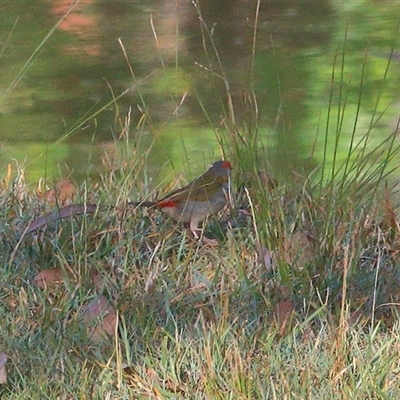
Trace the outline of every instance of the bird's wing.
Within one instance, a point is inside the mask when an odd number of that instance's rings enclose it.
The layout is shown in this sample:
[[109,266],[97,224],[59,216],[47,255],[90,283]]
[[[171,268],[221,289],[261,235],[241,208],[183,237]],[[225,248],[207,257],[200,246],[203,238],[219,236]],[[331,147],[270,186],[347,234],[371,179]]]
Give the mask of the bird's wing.
[[210,181],[210,177],[206,176],[201,176],[191,183],[181,188],[176,190],[169,194],[167,196],[160,200],[160,202],[174,202],[187,201],[190,197],[190,200],[195,201],[207,201],[216,191],[220,189],[222,184],[224,183],[221,177],[213,177]]

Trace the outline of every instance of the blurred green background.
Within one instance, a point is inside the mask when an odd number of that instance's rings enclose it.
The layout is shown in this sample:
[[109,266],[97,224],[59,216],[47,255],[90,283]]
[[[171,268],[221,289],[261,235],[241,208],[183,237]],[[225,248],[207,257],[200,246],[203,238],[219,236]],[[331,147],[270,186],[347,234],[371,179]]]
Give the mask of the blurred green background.
[[[105,150],[116,165],[134,152],[149,151],[148,161],[156,170],[171,160],[174,167],[192,166],[194,174],[202,170],[205,164],[222,157],[214,130],[225,136],[223,109],[228,101],[223,80],[217,74],[225,74],[233,101],[237,127],[244,130],[256,126],[247,100],[255,93],[258,112],[258,145],[264,149],[274,170],[284,178],[294,170],[308,173],[322,162],[330,96],[332,92],[328,146],[333,146],[338,123],[343,136],[338,157],[346,157],[348,142],[359,106],[357,133],[361,138],[379,112],[386,110],[375,126],[370,145],[383,141],[395,128],[398,114],[400,69],[397,43],[400,3],[391,1],[261,1],[256,22],[257,1],[199,1],[197,10],[192,1],[136,1],[110,2],[87,0],[71,7],[71,1],[21,1],[0,2],[0,167],[4,172],[8,164],[25,166],[27,179],[34,182],[43,177],[55,178],[71,174],[78,182],[90,176],[95,179],[103,169]],[[218,58],[200,22],[199,10],[218,51]],[[115,141],[120,137],[127,114],[131,123],[120,145],[115,146]],[[340,102],[345,104],[345,115],[337,115]],[[332,84],[332,69],[336,62],[336,75]],[[253,41],[255,29],[257,34],[255,46]],[[390,68],[386,70],[393,50]],[[126,50],[126,60],[120,42]]]

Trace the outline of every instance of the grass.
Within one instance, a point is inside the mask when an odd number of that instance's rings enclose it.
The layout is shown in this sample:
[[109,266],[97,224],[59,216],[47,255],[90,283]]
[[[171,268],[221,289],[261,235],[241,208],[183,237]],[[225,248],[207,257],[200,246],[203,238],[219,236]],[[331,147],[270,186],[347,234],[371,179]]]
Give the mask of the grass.
[[[399,397],[399,360],[400,340],[397,313],[399,275],[396,265],[399,229],[395,210],[389,197],[379,197],[374,185],[360,197],[356,196],[359,183],[353,179],[345,181],[350,187],[333,201],[334,189],[330,184],[324,189],[307,179],[292,185],[279,185],[266,190],[265,175],[250,171],[236,173],[234,201],[247,212],[245,217],[235,208],[206,224],[206,232],[220,240],[219,248],[203,246],[188,235],[186,231],[161,214],[144,210],[126,210],[122,205],[132,197],[146,193],[141,173],[131,174],[130,170],[143,171],[146,160],[145,154],[125,164],[118,174],[111,170],[97,187],[80,187],[76,200],[120,205],[120,209],[47,226],[46,231],[19,239],[15,233],[20,225],[54,205],[41,198],[24,183],[22,172],[14,179],[4,179],[0,200],[2,205],[1,233],[2,275],[0,349],[9,355],[7,384],[0,386],[1,398],[186,398],[190,399],[265,398],[359,398],[366,399]],[[90,324],[97,322],[97,316],[85,321],[87,305],[102,294],[109,302],[116,321],[108,330],[101,317],[98,323],[105,337],[92,338]],[[56,282],[49,280],[46,287],[37,283],[38,273],[56,268],[61,271]]]
[[[330,101],[328,115],[337,112],[337,126],[326,125],[325,142],[333,131],[336,136],[332,157],[325,150],[322,171],[315,171],[306,177],[296,176],[289,184],[275,183],[266,172],[274,169],[264,162],[265,150],[258,145],[258,109],[255,95],[250,89],[246,97],[248,120],[238,124],[228,82],[220,58],[216,57],[218,71],[208,68],[221,103],[221,129],[214,131],[222,152],[234,166],[231,209],[205,223],[206,234],[219,240],[219,247],[203,246],[178,225],[158,212],[123,207],[127,201],[156,196],[146,169],[147,154],[130,153],[117,170],[110,162],[99,183],[63,188],[40,195],[25,183],[23,167],[14,172],[10,166],[1,183],[0,256],[1,260],[0,325],[0,352],[8,354],[7,383],[0,385],[0,398],[5,399],[303,399],[387,399],[400,398],[400,334],[398,314],[400,276],[397,263],[400,232],[397,206],[393,204],[396,187],[390,187],[393,161],[398,154],[395,131],[371,150],[368,144],[377,116],[357,143],[357,115],[346,159],[342,164],[336,157],[341,141],[341,117],[345,111],[346,95],[340,86],[338,106]],[[21,238],[16,234],[31,218],[68,201],[117,205],[116,209],[49,225],[46,230]],[[137,127],[130,126],[130,118],[118,115],[116,119],[124,122],[115,147],[132,146],[128,132],[140,131],[145,124],[155,129],[144,103],[143,119]],[[208,59],[218,54],[198,7],[205,51]],[[225,93],[217,90],[222,80]]]

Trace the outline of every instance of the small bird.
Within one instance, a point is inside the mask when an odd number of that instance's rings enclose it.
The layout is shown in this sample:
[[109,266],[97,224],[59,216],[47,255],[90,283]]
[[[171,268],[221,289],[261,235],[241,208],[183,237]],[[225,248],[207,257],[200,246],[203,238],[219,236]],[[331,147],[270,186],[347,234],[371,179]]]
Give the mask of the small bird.
[[[208,216],[216,213],[222,209],[227,203],[230,178],[230,174],[232,167],[230,163],[224,159],[213,163],[207,171],[186,186],[172,192],[166,196],[159,200],[150,202],[145,201],[141,202],[130,202],[129,205],[144,207],[153,207],[159,209],[177,221],[188,225],[196,238],[200,237],[199,223]],[[99,207],[95,204],[76,204],[67,206],[53,212],[40,217],[30,222],[26,227],[21,230],[21,235],[26,235],[50,222],[78,215],[95,213]]]
[[215,214],[223,208],[227,202],[228,196],[230,172],[232,168],[228,161],[215,161],[207,171],[186,186],[174,191],[161,199],[153,202],[139,202],[129,203],[138,206],[153,207],[157,208],[177,221],[188,225],[196,238],[200,237],[199,223],[209,215]]

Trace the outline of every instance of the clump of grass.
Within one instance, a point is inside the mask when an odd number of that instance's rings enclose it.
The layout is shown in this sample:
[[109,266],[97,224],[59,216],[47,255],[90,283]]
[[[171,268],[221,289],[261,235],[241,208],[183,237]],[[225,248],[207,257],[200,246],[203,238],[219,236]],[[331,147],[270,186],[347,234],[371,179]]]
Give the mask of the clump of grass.
[[[397,302],[395,287],[398,281],[393,250],[398,238],[394,208],[388,198],[367,199],[368,209],[352,192],[352,202],[343,194],[333,203],[331,186],[320,192],[309,178],[291,186],[273,185],[266,191],[266,176],[255,170],[236,177],[235,199],[251,216],[223,215],[224,223],[211,223],[211,233],[221,230],[220,248],[208,248],[191,239],[186,232],[164,216],[143,210],[125,210],[122,205],[134,196],[143,196],[148,189],[141,184],[146,159],[136,158],[103,176],[102,184],[81,188],[82,199],[89,202],[102,200],[119,205],[119,210],[50,225],[44,233],[18,241],[14,231],[35,209],[42,213],[44,203],[24,183],[22,169],[15,180],[5,179],[2,191],[2,301],[1,348],[10,356],[8,384],[0,388],[3,398],[42,397],[51,393],[63,398],[122,396],[138,398],[225,398],[229,397],[284,398],[294,393],[301,398],[342,398],[343,394],[368,398],[398,396],[398,362],[393,350],[400,346],[394,307],[384,304]],[[117,312],[117,327],[106,341],[93,342],[82,324],[82,315],[87,303],[103,294]],[[34,281],[40,271],[55,267],[67,272],[56,287],[40,288]],[[290,324],[283,326],[273,311],[284,301],[290,301],[294,307]],[[93,284],[93,272],[100,277],[100,284]],[[379,209],[381,200],[387,208]]]

